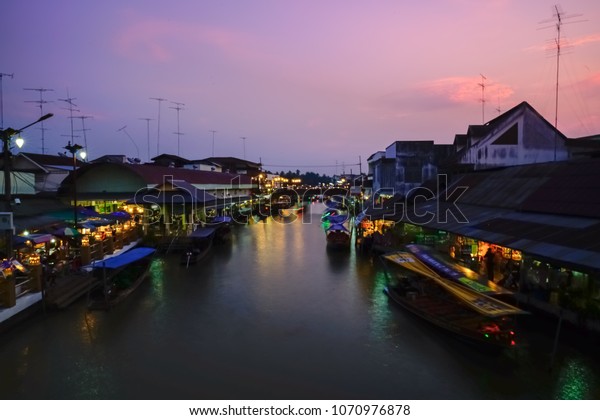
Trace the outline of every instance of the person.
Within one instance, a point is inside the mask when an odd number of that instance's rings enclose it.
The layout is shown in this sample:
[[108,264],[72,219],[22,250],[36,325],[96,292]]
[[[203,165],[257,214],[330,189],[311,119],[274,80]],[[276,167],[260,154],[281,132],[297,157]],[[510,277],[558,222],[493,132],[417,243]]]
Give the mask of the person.
[[493,252],[491,247],[489,247],[484,257],[485,261],[487,276],[487,277],[489,281],[493,281],[494,279],[494,261],[495,257],[494,252]]

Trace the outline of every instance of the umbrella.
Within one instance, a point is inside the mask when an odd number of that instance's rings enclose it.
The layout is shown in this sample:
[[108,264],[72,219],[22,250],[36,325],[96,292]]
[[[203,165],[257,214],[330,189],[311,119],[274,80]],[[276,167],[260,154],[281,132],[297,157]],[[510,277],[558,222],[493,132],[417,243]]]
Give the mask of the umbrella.
[[65,227],[59,229],[52,233],[55,235],[60,236],[71,236],[73,237],[82,235],[77,230],[71,227]]

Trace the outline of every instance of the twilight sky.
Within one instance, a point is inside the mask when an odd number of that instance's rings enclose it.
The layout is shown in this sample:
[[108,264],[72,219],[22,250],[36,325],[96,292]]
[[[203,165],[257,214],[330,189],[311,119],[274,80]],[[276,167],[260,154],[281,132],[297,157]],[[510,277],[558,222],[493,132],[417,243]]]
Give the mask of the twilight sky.
[[[422,0],[418,1],[382,0],[180,0],[168,1],[131,0],[4,0],[0,8],[3,23],[0,27],[0,73],[15,75],[2,77],[4,127],[20,128],[40,117],[40,91],[27,89],[53,89],[42,93],[43,111],[56,114],[45,122],[45,153],[56,155],[71,138],[72,121],[77,144],[87,143],[90,160],[105,154],[122,154],[145,161],[159,153],[180,154],[189,160],[211,157],[214,133],[214,155],[261,160],[268,171],[311,170],[320,173],[358,172],[359,155],[365,172],[367,157],[397,140],[433,140],[439,143],[452,143],[455,134],[466,133],[468,126],[489,120],[525,100],[553,124],[555,116],[556,52],[555,2],[543,0]],[[600,0],[563,0],[559,5],[562,15],[558,129],[570,138],[600,133]],[[25,151],[42,153],[40,124],[25,130]],[[69,119],[68,98],[76,105],[75,118]]]

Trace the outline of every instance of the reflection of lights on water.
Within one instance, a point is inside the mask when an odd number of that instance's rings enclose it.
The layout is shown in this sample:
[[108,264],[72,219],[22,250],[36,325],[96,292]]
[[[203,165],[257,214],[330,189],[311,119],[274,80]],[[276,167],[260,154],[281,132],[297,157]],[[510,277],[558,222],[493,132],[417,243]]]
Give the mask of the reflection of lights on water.
[[371,330],[377,338],[382,338],[386,336],[390,323],[390,315],[388,299],[383,290],[387,283],[387,277],[383,271],[378,271],[374,277],[374,282],[372,292],[373,292],[372,297],[371,318],[372,326]]
[[561,370],[557,385],[556,398],[566,400],[577,400],[589,398],[590,382],[593,380],[588,368],[584,364],[581,360],[575,359],[569,359],[564,365]]
[[96,313],[87,310],[81,320],[81,324],[80,329],[82,342],[87,344],[91,344],[94,337],[94,333],[97,329],[97,317]]
[[150,279],[153,291],[158,300],[162,300],[164,296],[164,261],[161,259],[154,259],[150,265],[149,274]]

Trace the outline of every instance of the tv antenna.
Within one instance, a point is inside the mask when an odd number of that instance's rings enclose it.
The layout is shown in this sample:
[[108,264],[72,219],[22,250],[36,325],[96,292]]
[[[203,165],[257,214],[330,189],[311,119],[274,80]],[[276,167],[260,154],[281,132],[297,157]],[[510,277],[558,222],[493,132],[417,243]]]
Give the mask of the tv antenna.
[[242,139],[243,143],[243,155],[245,161],[246,159],[246,137],[239,137]]
[[177,134],[177,155],[180,156],[180,136],[184,134],[180,132],[180,121],[179,114],[181,110],[184,110],[183,106],[186,105],[183,103],[175,102],[171,102],[177,106],[173,107],[170,107],[171,109],[175,109],[177,113],[177,131],[172,134]]
[[158,107],[157,128],[157,155],[159,155],[160,134],[160,124],[161,108],[161,104],[162,102],[167,100],[168,99],[158,97],[158,98],[153,97],[149,98],[152,100],[156,100],[158,103]]
[[566,15],[561,8],[559,4],[554,6],[553,18],[540,22],[542,24],[552,22],[552,24],[538,29],[556,28],[556,37],[554,40],[556,51],[556,73],[555,96],[555,116],[554,123],[555,129],[557,129],[558,123],[559,86],[559,81],[560,59],[564,40],[561,37],[561,32],[563,24],[570,23],[579,23],[585,20],[581,20],[572,22],[565,22],[570,19],[582,16],[581,14],[573,15]]
[[141,120],[145,120],[147,125],[147,152],[148,156],[147,157],[147,161],[150,162],[150,121],[154,120],[150,118],[138,118]]
[[[71,144],[75,144],[75,140],[74,142],[75,137],[80,137],[74,135],[73,118],[73,112],[79,112],[79,110],[75,108],[76,106],[74,102],[73,101],[77,98],[71,98],[67,89],[67,98],[63,99],[57,99],[60,101],[64,102],[69,105],[68,106],[67,108],[62,108],[69,111],[70,115],[69,120],[70,118],[70,126],[71,132],[70,137],[71,139]],[[62,135],[65,136],[69,136],[69,135]]]
[[86,116],[82,115],[82,116],[73,117],[76,118],[81,119],[82,127],[81,131],[83,132],[84,144],[84,149],[86,152],[86,159],[84,160],[89,160],[89,158],[90,154],[88,149],[86,131],[87,131],[91,130],[85,127],[85,120],[90,118],[94,118],[91,116]]
[[[44,92],[53,91],[53,89],[41,88],[24,88],[24,90],[35,91],[39,92],[39,100],[33,101],[24,101],[30,103],[37,103],[40,110],[40,116],[44,115],[43,109],[43,105],[47,103],[54,102],[52,101],[48,101],[44,100],[43,96]],[[44,126],[44,121],[42,121],[38,129],[41,130],[41,148],[42,154],[45,154],[45,131],[47,130]]]
[[215,133],[218,131],[214,130],[209,130],[209,132],[212,132],[212,152],[211,157],[215,157],[215,153],[214,149],[215,145]]
[[126,129],[127,127],[127,125],[124,126],[117,130],[119,133],[119,131],[124,133],[130,140],[132,142],[136,149],[138,161],[139,159],[139,149],[137,145]]
[[480,100],[482,104],[482,124],[486,123],[485,122],[485,98],[484,94],[485,88],[485,83],[486,77],[482,74],[480,74],[482,82],[478,84],[481,88],[481,98]]
[[3,99],[2,82],[4,76],[9,77],[12,79],[14,76],[14,74],[0,73],[0,129],[4,129],[3,114]]

